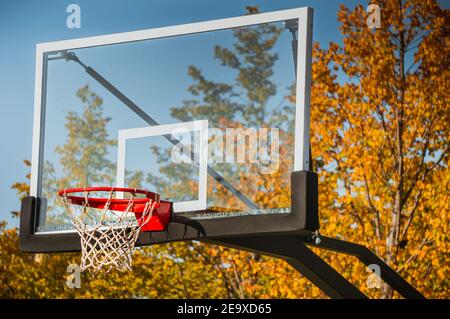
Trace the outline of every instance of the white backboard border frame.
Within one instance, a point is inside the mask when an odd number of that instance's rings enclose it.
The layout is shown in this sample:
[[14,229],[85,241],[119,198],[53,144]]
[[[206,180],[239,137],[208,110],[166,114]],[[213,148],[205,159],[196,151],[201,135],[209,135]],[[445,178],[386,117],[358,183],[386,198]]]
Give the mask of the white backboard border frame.
[[[292,9],[258,14],[180,25],[127,32],[36,44],[36,53],[34,108],[31,175],[30,188],[30,196],[41,197],[42,174],[45,126],[45,107],[46,73],[47,66],[45,56],[56,51],[76,49],[146,40],[220,30],[266,23],[284,21],[294,19],[298,20],[297,76],[296,97],[294,163],[294,171],[309,170],[309,132],[311,69],[312,39],[313,9],[308,7]],[[38,216],[40,221],[42,216]]]

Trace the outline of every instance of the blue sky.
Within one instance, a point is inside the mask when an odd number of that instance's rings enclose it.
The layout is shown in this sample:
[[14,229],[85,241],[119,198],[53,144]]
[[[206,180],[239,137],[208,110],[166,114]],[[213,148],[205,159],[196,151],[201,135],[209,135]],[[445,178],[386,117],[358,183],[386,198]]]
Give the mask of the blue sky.
[[[0,41],[2,49],[0,55],[0,145],[2,152],[0,171],[0,220],[7,220],[12,227],[18,225],[18,221],[10,218],[10,212],[19,209],[20,205],[16,193],[10,188],[14,182],[25,181],[25,175],[30,171],[21,163],[25,159],[31,159],[31,151],[36,43],[135,30],[216,19],[242,15],[247,5],[257,5],[264,12],[307,6],[314,7],[314,40],[325,46],[331,41],[340,41],[340,36],[336,16],[340,3],[352,8],[359,3],[366,4],[367,1],[339,1],[321,0],[311,1],[289,0],[266,1],[260,0],[230,0],[226,1],[194,0],[187,1],[163,0],[146,1],[142,0],[120,1],[94,0],[76,0],[69,1],[57,0],[28,1],[20,0],[3,0],[0,5]],[[69,29],[66,25],[66,7],[71,3],[77,3],[81,8],[81,29]]]

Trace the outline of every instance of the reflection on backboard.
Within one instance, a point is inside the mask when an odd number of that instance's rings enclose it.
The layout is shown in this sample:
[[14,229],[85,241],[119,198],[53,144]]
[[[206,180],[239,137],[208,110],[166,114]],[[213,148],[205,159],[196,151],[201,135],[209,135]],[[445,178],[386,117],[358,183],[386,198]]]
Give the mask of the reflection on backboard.
[[68,188],[101,185],[147,189],[174,202],[174,214],[201,221],[252,216],[291,215],[291,172],[308,169],[309,113],[309,97],[312,12],[308,7],[276,12],[177,26],[41,44],[37,46],[36,89],[31,195],[41,199],[36,218],[36,233],[54,233],[71,231],[73,227],[65,215],[57,195],[58,190]]

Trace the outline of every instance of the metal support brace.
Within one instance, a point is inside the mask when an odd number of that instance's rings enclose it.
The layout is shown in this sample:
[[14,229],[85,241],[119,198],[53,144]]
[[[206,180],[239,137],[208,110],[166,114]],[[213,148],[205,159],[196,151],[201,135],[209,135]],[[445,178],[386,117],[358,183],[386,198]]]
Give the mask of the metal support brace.
[[295,237],[287,236],[255,236],[257,237],[235,238],[224,238],[217,240],[209,240],[207,241],[216,244],[280,258],[284,259],[293,267],[331,298],[342,299],[366,299],[367,297],[335,270],[302,243],[300,243]]
[[319,245],[310,239],[303,236],[292,235],[286,236],[281,235],[279,236],[264,236],[228,238],[223,238],[205,241],[212,243],[233,248],[240,249],[284,259],[293,267],[325,293],[332,298],[348,298],[353,299],[368,298],[363,293],[350,283],[315,253],[306,247],[306,245],[329,250],[354,256],[366,265],[376,264],[380,266],[382,279],[405,298],[412,299],[424,299],[425,297],[378,257],[367,248],[361,245],[327,237],[322,237]]
[[[412,299],[421,299],[426,298],[396,272],[370,250],[366,247],[361,245],[349,242],[328,237],[322,237],[321,243],[319,245],[309,242],[307,244],[315,247],[355,256],[363,263],[367,266],[373,264],[377,264],[380,268],[381,273],[380,275],[382,280],[383,280],[388,284],[396,291],[405,298]],[[300,237],[296,237],[300,244],[304,242],[304,238]]]

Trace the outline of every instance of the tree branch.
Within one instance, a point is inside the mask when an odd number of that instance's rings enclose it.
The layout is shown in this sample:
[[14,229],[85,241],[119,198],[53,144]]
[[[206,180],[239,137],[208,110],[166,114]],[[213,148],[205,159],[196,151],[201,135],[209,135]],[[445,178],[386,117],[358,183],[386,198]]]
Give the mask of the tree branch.
[[403,231],[400,237],[402,241],[403,240],[406,238],[407,232],[411,224],[413,219],[422,195],[422,191],[421,189],[417,195],[416,195],[413,207],[410,212],[408,216],[408,219],[406,223]]
[[376,112],[379,116],[381,121],[384,133],[385,136],[388,142],[388,146],[394,159],[394,163],[396,164],[395,150],[392,139],[391,138],[390,133],[388,130],[386,122],[384,117],[384,113],[381,109],[379,105],[376,105]]
[[421,243],[414,254],[410,256],[406,262],[398,269],[398,272],[402,272],[405,268],[406,270],[407,265],[413,261],[418,255],[418,254],[422,248],[426,245],[429,245],[434,243],[434,241],[433,240],[429,240],[425,238]]

